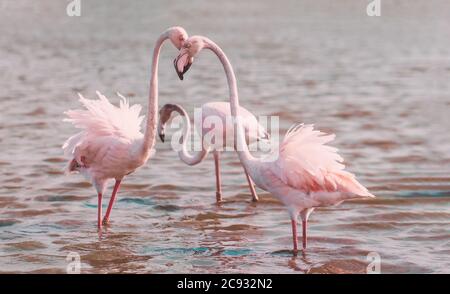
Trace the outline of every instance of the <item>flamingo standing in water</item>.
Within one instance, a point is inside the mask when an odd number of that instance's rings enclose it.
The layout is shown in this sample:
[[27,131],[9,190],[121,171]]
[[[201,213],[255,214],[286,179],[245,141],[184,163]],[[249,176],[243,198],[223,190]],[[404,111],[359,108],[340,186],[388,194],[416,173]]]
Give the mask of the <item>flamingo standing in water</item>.
[[127,100],[119,94],[122,99],[119,107],[112,105],[106,97],[97,92],[99,100],[89,100],[80,95],[80,101],[86,109],[78,110],[69,110],[64,113],[69,117],[64,120],[70,122],[76,127],[82,129],[82,131],[70,137],[63,145],[64,152],[72,157],[67,167],[67,172],[79,172],[92,182],[98,194],[98,213],[97,224],[100,229],[102,225],[102,197],[108,180],[114,179],[115,183],[106,213],[103,219],[104,225],[109,222],[110,215],[118,189],[123,178],[147,162],[153,151],[158,118],[158,82],[157,75],[160,50],[165,40],[169,39],[176,48],[180,49],[188,36],[185,30],[180,27],[172,27],[163,32],[158,39],[154,48],[151,71],[150,89],[145,133],[143,134],[140,127],[143,117],[139,115],[141,109],[141,105],[130,106]]
[[186,41],[174,62],[177,72],[181,78],[193,62],[193,58],[204,48],[209,49],[215,53],[224,67],[229,87],[231,108],[231,112],[236,124],[237,145],[237,151],[241,162],[255,183],[258,187],[271,193],[287,207],[291,220],[293,240],[293,250],[295,255],[298,251],[297,224],[298,215],[301,215],[303,232],[302,240],[303,250],[307,245],[307,222],[310,214],[317,207],[336,205],[346,200],[356,198],[370,198],[374,197],[369,191],[356,180],[354,175],[344,170],[343,159],[336,153],[338,149],[325,145],[334,139],[334,135],[314,130],[312,125],[296,125],[288,131],[278,149],[262,158],[256,158],[251,155],[245,143],[239,104],[236,79],[231,64],[221,48],[208,38],[200,36],[193,36]]
[[[206,157],[209,151],[213,150],[215,166],[216,182],[216,201],[220,202],[222,199],[220,168],[220,149],[227,147],[227,140],[233,137],[233,126],[229,119],[231,115],[229,103],[223,102],[211,102],[204,104],[201,108],[202,117],[201,124],[196,126],[196,130],[201,130],[202,146],[202,150],[193,154],[189,154],[187,144],[187,140],[190,136],[191,123],[188,114],[180,105],[174,104],[166,104],[160,110],[160,120],[158,126],[158,132],[161,139],[164,143],[165,133],[165,126],[174,111],[181,115],[184,121],[182,139],[182,148],[178,153],[181,160],[188,165],[196,165],[203,161]],[[255,140],[267,139],[268,135],[263,127],[258,122],[255,116],[245,108],[241,107],[239,112],[243,117],[243,125],[246,137],[246,144]],[[208,147],[208,142],[206,142],[205,137],[210,132],[222,136],[222,145],[210,144],[215,146]],[[258,201],[258,197],[253,182],[244,167],[244,170],[252,197],[252,201]],[[206,125],[208,118],[219,119],[213,123],[214,128]],[[220,124],[222,133],[217,134],[215,132],[218,128],[217,124]]]

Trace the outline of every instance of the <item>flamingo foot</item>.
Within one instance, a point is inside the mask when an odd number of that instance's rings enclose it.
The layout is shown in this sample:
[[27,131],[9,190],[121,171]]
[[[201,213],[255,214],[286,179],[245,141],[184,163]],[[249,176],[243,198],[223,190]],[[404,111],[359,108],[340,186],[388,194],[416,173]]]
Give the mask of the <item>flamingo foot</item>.
[[105,216],[105,218],[103,218],[102,224],[106,226],[109,226],[110,225],[110,221],[108,217],[108,220]]

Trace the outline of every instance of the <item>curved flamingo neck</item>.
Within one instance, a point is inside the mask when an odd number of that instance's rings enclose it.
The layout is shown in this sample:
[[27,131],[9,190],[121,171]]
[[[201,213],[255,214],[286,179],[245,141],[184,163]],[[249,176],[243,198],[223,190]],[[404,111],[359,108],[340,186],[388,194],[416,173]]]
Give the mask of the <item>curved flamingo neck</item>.
[[165,31],[165,32],[161,34],[156,43],[153,52],[149,93],[148,103],[147,118],[146,128],[143,141],[142,148],[142,154],[145,158],[149,155],[150,151],[154,146],[158,117],[158,73],[159,57],[161,48],[165,40],[169,39],[169,31]]
[[242,163],[244,164],[250,161],[255,159],[249,151],[246,143],[244,130],[242,125],[241,118],[239,114],[239,108],[240,110],[236,78],[232,66],[227,57],[223,51],[219,46],[209,39],[204,37],[204,41],[206,45],[205,48],[208,48],[216,54],[223,66],[226,74],[229,90],[230,98],[231,113],[235,123],[236,145],[237,152]]
[[205,150],[202,143],[202,150],[191,155],[188,150],[187,145],[188,138],[190,138],[191,126],[190,120],[188,115],[186,111],[182,107],[178,105],[174,105],[174,111],[178,112],[182,116],[183,120],[183,130],[181,139],[182,149],[178,153],[180,159],[185,163],[189,165],[195,165],[201,162],[205,158],[208,153],[208,150]]

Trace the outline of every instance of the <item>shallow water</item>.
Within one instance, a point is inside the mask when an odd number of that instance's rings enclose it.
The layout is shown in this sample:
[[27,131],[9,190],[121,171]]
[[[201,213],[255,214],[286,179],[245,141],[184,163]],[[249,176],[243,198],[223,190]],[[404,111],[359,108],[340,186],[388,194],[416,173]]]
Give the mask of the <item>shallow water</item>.
[[[381,271],[388,273],[450,273],[450,82],[450,39],[450,3],[446,1],[382,1],[382,17],[368,17],[365,13],[365,1],[222,1],[220,5],[194,1],[187,8],[183,1],[155,5],[148,2],[82,1],[82,16],[70,18],[65,13],[66,1],[23,1],[0,0],[0,272],[65,273],[67,264],[66,255],[76,251],[81,257],[81,271],[85,273],[124,272],[151,273],[333,273],[366,272],[368,252],[377,252],[381,258]],[[215,205],[213,162],[211,156],[199,166],[189,167],[180,162],[167,144],[157,143],[157,155],[145,166],[125,179],[112,214],[112,223],[99,238],[96,227],[96,198],[94,190],[80,175],[64,176],[61,143],[76,130],[71,125],[61,122],[64,110],[78,107],[77,91],[92,99],[97,89],[117,102],[116,90],[131,98],[132,102],[146,105],[150,55],[156,38],[163,29],[174,24],[181,24],[192,34],[204,34],[216,41],[228,55],[235,69],[239,84],[241,104],[259,115],[279,115],[283,134],[293,122],[313,123],[320,129],[338,134],[333,145],[340,149],[350,171],[379,198],[374,200],[348,202],[336,207],[319,209],[312,213],[309,230],[309,250],[303,255],[292,257],[290,223],[285,209],[267,193],[259,191],[261,202],[251,203],[245,179],[235,153],[224,154],[223,171],[224,204]],[[160,65],[160,105],[169,102],[180,103],[192,113],[193,107],[212,100],[227,100],[226,81],[219,63],[210,53],[201,54],[183,82],[178,81],[171,62],[177,52],[168,44],[163,50]]]

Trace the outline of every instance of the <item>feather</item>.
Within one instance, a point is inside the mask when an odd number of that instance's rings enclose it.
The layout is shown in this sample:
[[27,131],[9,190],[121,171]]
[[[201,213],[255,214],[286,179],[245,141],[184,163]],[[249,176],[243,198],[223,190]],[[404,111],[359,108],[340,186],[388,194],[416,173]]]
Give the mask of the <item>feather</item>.
[[325,191],[330,192],[346,192],[365,197],[374,197],[371,193],[356,180],[354,175],[344,170],[343,158],[337,153],[339,149],[325,145],[330,142],[335,138],[335,134],[326,134],[320,131],[314,130],[313,125],[298,124],[291,127],[286,134],[284,139],[279,149],[279,156],[272,166],[272,171],[286,184],[298,190],[309,192]]
[[76,127],[84,130],[85,133],[92,135],[94,134],[98,136],[109,136],[111,135],[132,140],[142,136],[141,129],[141,124],[144,117],[139,115],[141,110],[141,106],[137,104],[130,107],[128,100],[120,94],[118,94],[121,99],[119,108],[110,103],[106,97],[97,91],[98,100],[90,100],[85,98],[80,94],[78,94],[80,98],[79,100],[86,109],[78,110],[69,110],[64,113],[69,117],[63,120],[69,122],[70,122]]
[[93,148],[97,150],[108,146],[101,146],[106,143],[104,141],[98,142],[100,138],[115,138],[122,141],[129,142],[143,137],[141,130],[141,124],[144,116],[140,116],[141,106],[137,104],[130,106],[128,100],[118,92],[117,94],[120,98],[120,102],[119,107],[112,105],[104,95],[97,91],[98,100],[90,100],[85,98],[79,93],[79,100],[85,109],[69,110],[64,113],[68,116],[63,120],[71,123],[77,128],[83,130],[66,140],[62,147],[66,156],[72,156],[76,162],[70,162],[66,168],[66,172],[74,172],[74,166],[82,166],[81,158],[82,154]]

